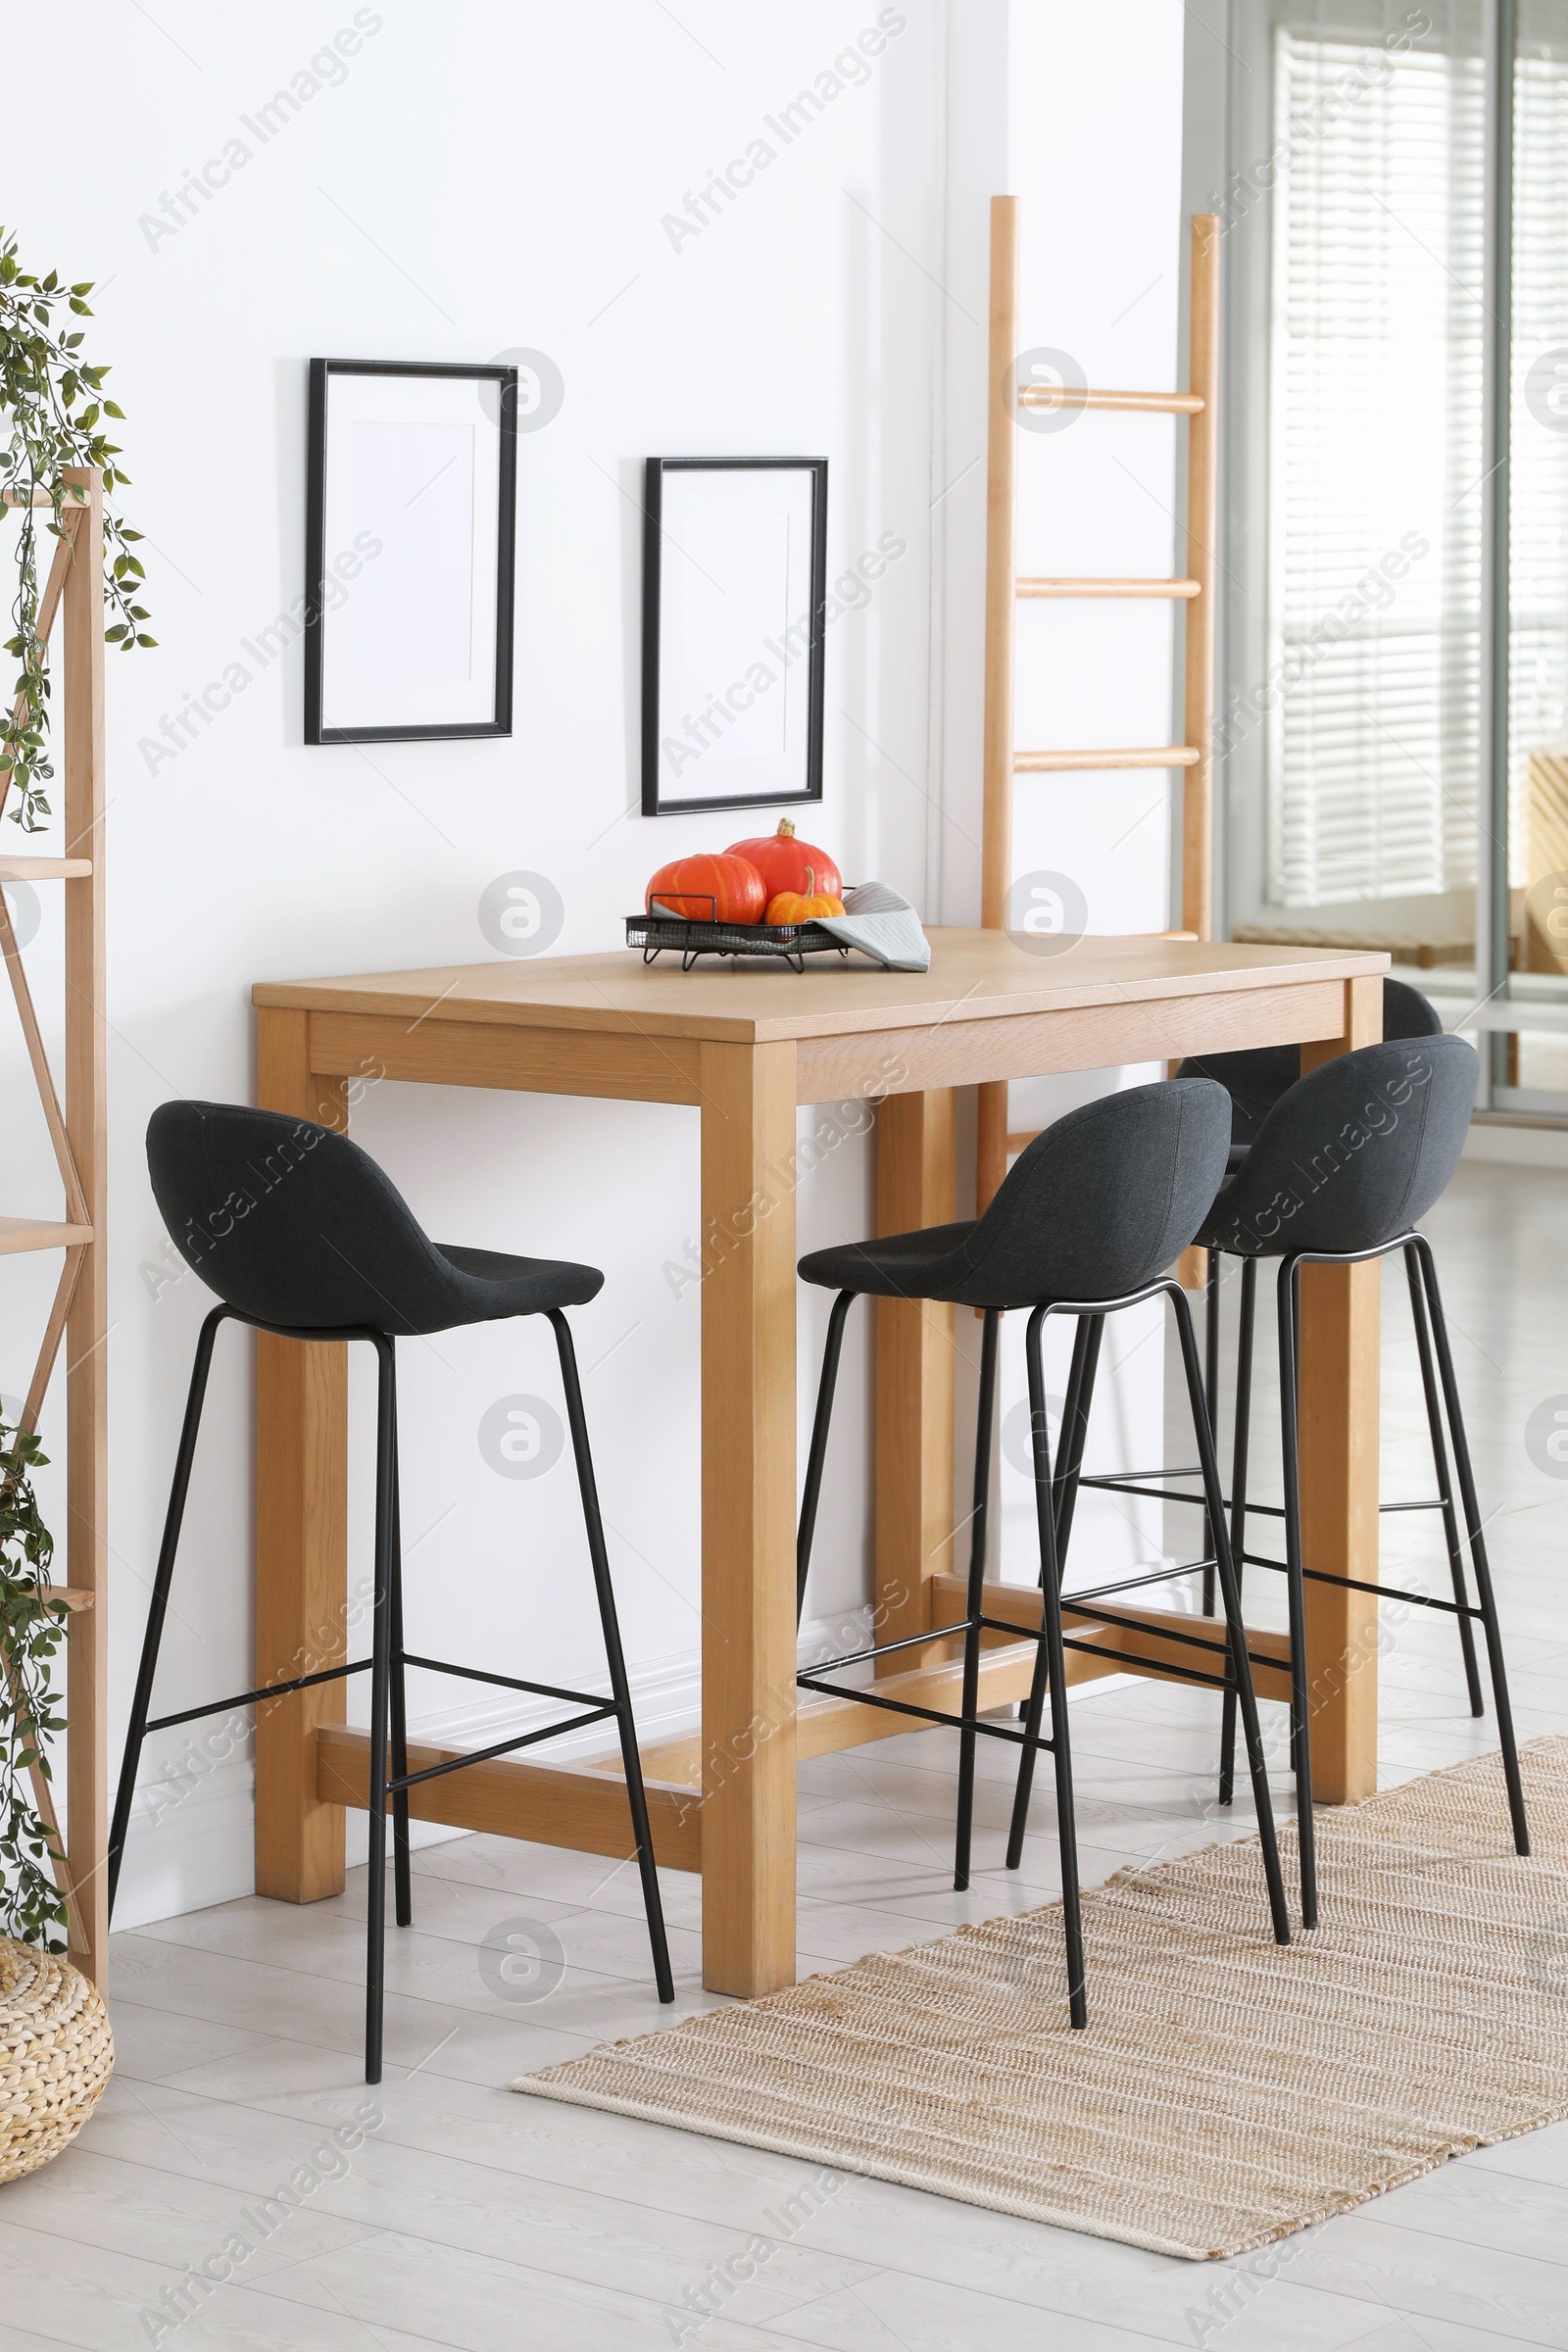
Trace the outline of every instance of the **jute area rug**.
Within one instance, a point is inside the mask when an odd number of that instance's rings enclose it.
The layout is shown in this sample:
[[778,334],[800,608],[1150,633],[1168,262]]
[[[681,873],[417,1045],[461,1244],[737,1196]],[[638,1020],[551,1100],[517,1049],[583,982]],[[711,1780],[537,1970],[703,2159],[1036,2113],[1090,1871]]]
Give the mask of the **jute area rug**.
[[[1498,1757],[1478,1758],[1348,1807],[1317,1813],[1320,1928],[1282,1949],[1270,1937],[1257,1845],[1250,1838],[1125,1873],[1085,1898],[1090,2028],[1074,2034],[1067,2025],[1059,1905],[998,1919],[621,2043],[519,2080],[517,2091],[651,2120],[913,2186],[974,2204],[1192,2259],[1231,2256],[1348,2209],[1468,2150],[1536,2129],[1568,2113],[1568,1738],[1534,1741],[1522,1755],[1535,1857],[1512,1854]],[[1281,1835],[1288,1887],[1296,1871],[1294,1832]]]

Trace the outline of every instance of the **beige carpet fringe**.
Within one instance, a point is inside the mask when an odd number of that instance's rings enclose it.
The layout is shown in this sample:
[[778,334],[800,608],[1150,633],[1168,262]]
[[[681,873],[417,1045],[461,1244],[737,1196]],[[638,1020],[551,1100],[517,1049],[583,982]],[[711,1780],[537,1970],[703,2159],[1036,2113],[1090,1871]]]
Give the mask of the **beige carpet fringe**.
[[[1455,2156],[1568,2115],[1568,1739],[1546,1739],[1522,1751],[1535,1858],[1513,1855],[1498,1757],[1486,1756],[1317,1817],[1321,1926],[1284,1949],[1272,1941],[1255,1838],[1125,1872],[1084,1899],[1090,2030],[1074,2035],[1067,2027],[1059,1905],[997,1919],[620,2043],[518,2081],[516,2090],[663,2123],[1195,2260],[1237,2254],[1354,2206]],[[1281,1833],[1288,1887],[1295,1886],[1295,1832]]]

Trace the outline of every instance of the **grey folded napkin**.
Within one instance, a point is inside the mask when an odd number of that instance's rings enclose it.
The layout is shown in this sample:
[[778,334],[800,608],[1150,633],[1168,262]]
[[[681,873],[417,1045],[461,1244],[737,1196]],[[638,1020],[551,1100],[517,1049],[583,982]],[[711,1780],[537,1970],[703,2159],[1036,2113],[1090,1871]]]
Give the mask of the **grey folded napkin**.
[[891,886],[875,880],[854,887],[844,893],[844,915],[812,917],[814,926],[828,933],[845,946],[857,948],[889,970],[925,972],[931,964],[931,948],[911,904]]

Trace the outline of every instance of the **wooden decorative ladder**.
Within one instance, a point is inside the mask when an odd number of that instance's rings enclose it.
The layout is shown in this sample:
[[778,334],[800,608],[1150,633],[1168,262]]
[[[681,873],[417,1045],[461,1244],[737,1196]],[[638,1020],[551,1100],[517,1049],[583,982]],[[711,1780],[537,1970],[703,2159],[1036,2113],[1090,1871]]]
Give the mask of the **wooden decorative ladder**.
[[[107,1174],[104,859],[104,695],[103,484],[96,470],[67,468],[63,526],[41,600],[38,635],[46,640],[60,617],[63,661],[55,722],[63,725],[65,857],[0,856],[0,881],[62,882],[65,895],[65,1102],[62,1109],[10,913],[0,891],[0,944],[64,1191],[63,1220],[0,1215],[0,1254],[64,1250],[64,1264],[22,1413],[24,1427],[35,1429],[63,1342],[66,1349],[66,1556],[70,1585],[54,1589],[67,1605],[68,1819],[62,1840],[49,1781],[33,1768],[33,1798],[63,1864],[72,1956],[95,1984],[102,1984],[107,1943],[106,1873],[107,1802],[106,1498],[108,1301],[103,1221]],[[11,769],[0,767],[0,815],[11,784]]]
[[[1018,348],[1018,198],[1000,195],[992,199],[990,311],[982,926],[1005,929],[1012,858],[1014,775],[1022,773],[1130,769],[1183,769],[1182,930],[1160,936],[1212,937],[1214,624],[1219,319],[1219,220],[1214,214],[1191,217],[1188,391],[1124,391],[1018,385],[1013,375]],[[1016,566],[1017,409],[1173,414],[1188,424],[1186,575],[1178,578],[1019,578]],[[1015,616],[1019,599],[1146,599],[1181,600],[1187,606],[1182,743],[1127,750],[1019,750],[1014,741]],[[977,1213],[984,1211],[1002,1180],[1009,1157],[1032,1140],[1032,1132],[1008,1132],[1008,1086],[990,1082],[978,1088]]]

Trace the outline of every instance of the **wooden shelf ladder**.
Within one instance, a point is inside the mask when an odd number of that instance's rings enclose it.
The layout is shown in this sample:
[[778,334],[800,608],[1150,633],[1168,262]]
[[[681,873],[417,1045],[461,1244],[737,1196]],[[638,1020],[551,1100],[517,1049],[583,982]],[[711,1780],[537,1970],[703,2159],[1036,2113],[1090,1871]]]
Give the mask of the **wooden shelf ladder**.
[[[63,1344],[66,1351],[65,1424],[67,1490],[64,1551],[70,1582],[53,1590],[67,1607],[68,1822],[62,1838],[50,1783],[33,1768],[33,1800],[51,1832],[68,1914],[72,1957],[101,1986],[107,1954],[106,1878],[107,1778],[106,1527],[108,1302],[103,1222],[107,1173],[104,858],[104,560],[102,477],[91,469],[66,469],[62,527],[40,603],[39,635],[46,640],[61,620],[62,680],[54,708],[63,717],[65,857],[0,856],[0,881],[60,882],[65,894],[65,1104],[56,1088],[9,907],[0,891],[0,945],[64,1192],[64,1217],[0,1216],[0,1254],[64,1250],[64,1263],[22,1412],[23,1426],[35,1429]],[[12,781],[10,768],[0,767],[0,815]],[[41,491],[32,504],[53,504]]]
[[[1183,770],[1182,931],[1164,936],[1212,937],[1215,541],[1219,350],[1219,220],[1215,215],[1194,215],[1190,223],[1189,362],[1186,392],[1133,391],[1020,385],[1014,379],[1019,330],[1018,198],[998,195],[991,208],[982,926],[1005,929],[1012,869],[1014,777],[1020,774],[1136,769]],[[1020,578],[1016,559],[1017,410],[1070,409],[1175,415],[1188,425],[1186,572],[1176,578]],[[1018,749],[1014,725],[1015,620],[1018,602],[1039,599],[1152,599],[1179,601],[1186,609],[1182,743],[1140,749]],[[990,1082],[978,1088],[977,1212],[984,1210],[1002,1181],[1009,1157],[1033,1139],[1030,1132],[1008,1132],[1008,1086]]]

